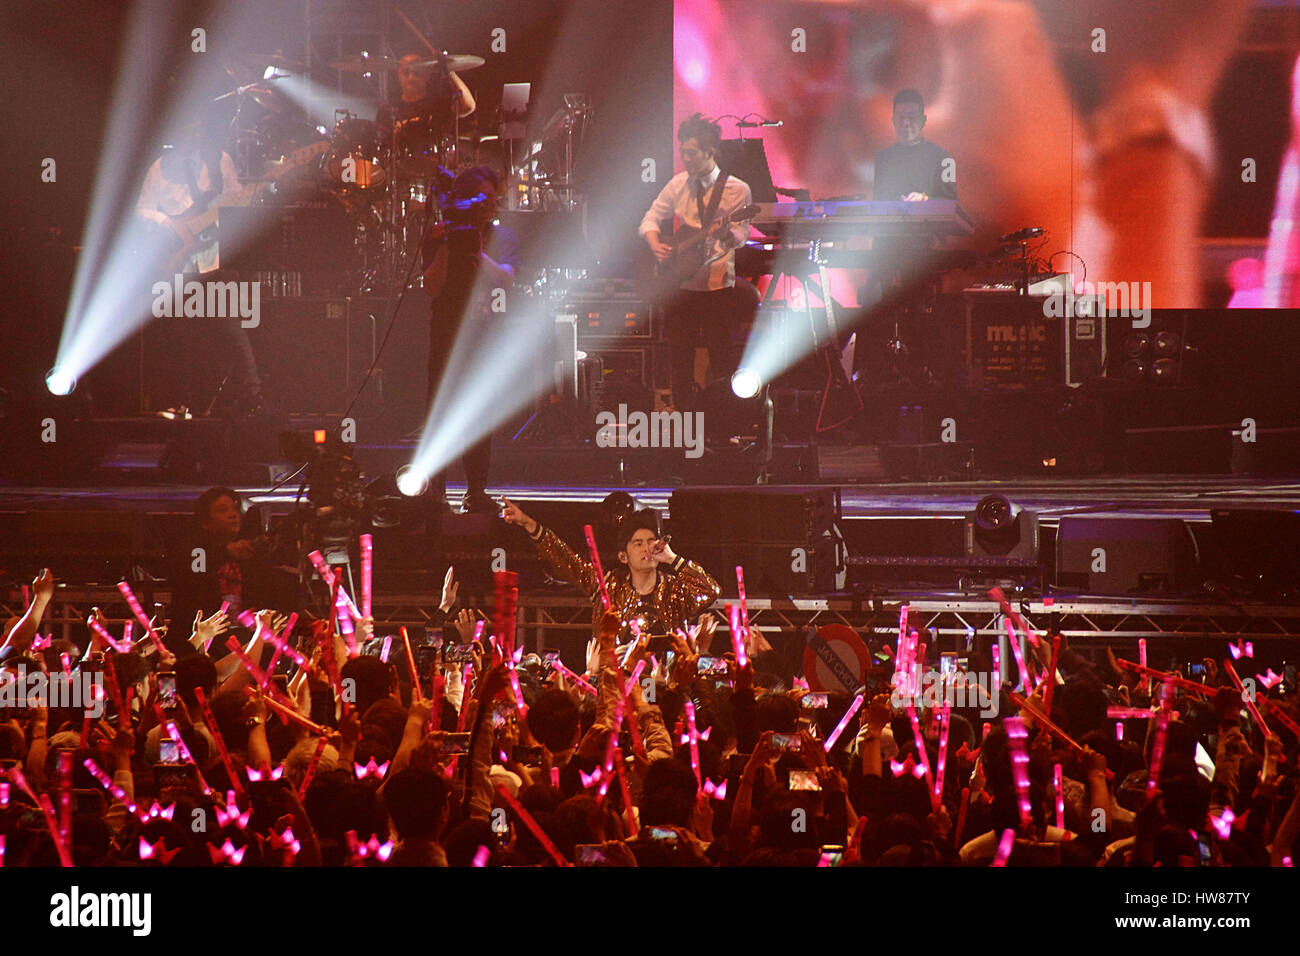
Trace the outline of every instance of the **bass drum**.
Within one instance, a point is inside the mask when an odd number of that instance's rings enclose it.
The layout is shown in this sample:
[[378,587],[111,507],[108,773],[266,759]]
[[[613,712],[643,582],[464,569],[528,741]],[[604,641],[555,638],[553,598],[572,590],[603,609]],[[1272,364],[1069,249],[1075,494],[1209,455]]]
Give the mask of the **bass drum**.
[[380,129],[375,122],[348,116],[336,125],[331,141],[332,149],[327,161],[326,167],[329,178],[347,190],[374,191],[381,190],[387,180],[388,152]]

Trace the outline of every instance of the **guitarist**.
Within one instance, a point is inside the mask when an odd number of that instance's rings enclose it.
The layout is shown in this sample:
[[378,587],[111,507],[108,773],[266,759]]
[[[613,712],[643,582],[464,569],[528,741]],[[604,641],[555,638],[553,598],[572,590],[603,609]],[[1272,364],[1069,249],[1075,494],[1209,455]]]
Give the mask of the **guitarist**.
[[708,256],[726,252],[685,279],[663,306],[670,357],[669,368],[674,408],[693,412],[700,404],[694,373],[695,349],[702,346],[709,350],[711,376],[731,375],[740,360],[740,350],[735,341],[736,329],[752,317],[760,300],[756,289],[746,281],[736,281],[734,249],[747,239],[749,226],[727,221],[731,213],[752,202],[750,186],[720,169],[716,160],[721,141],[720,127],[697,114],[682,122],[677,135],[684,172],[678,173],[664,186],[638,227],[656,261],[663,263],[673,258],[675,245],[661,237],[666,223],[675,217],[683,228],[708,233]]
[[[183,244],[190,239],[184,216],[204,211],[213,204],[230,199],[242,190],[232,157],[209,137],[204,137],[204,125],[196,120],[188,125],[176,146],[154,162],[147,173],[136,204],[137,215],[170,231],[174,240]],[[217,241],[205,242],[200,238],[197,249],[180,271],[187,273],[210,273],[219,268],[219,251]]]

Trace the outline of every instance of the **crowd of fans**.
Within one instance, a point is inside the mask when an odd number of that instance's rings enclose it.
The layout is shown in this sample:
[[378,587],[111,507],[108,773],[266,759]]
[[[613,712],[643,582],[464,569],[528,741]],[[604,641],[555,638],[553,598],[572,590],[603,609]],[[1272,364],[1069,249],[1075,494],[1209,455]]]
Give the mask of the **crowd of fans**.
[[[38,636],[55,584],[48,570],[33,581],[27,613],[7,624],[0,654],[0,686],[38,674],[85,673],[104,690],[91,709],[10,695],[0,713],[0,864],[7,866],[557,866],[1242,866],[1289,865],[1300,820],[1294,697],[1265,675],[1249,705],[1224,667],[1206,659],[1203,674],[1172,679],[1120,667],[1106,648],[1072,649],[1060,639],[1052,675],[1050,634],[1028,647],[1026,698],[1007,681],[995,701],[898,699],[891,643],[867,636],[877,660],[859,693],[809,694],[791,659],[754,631],[736,641],[710,612],[653,654],[647,640],[617,647],[622,621],[600,618],[584,673],[516,648],[511,630],[457,606],[457,586],[449,574],[430,634],[379,633],[369,618],[341,636],[327,619],[289,622],[270,610],[239,622],[212,607],[196,618],[186,641],[176,631],[121,644],[124,621],[95,616],[84,645]],[[974,646],[963,670],[987,673],[992,665]],[[702,657],[726,659],[725,671],[697,666]],[[1254,675],[1251,659],[1243,655],[1233,672]]]

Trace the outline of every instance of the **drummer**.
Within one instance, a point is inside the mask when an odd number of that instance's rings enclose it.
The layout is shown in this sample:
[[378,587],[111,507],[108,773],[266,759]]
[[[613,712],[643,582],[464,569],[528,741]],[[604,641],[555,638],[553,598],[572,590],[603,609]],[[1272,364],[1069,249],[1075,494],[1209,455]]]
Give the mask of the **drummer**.
[[401,57],[397,73],[400,89],[400,97],[380,107],[375,121],[386,130],[396,124],[399,149],[408,149],[425,144],[411,141],[428,139],[431,146],[436,144],[444,124],[456,116],[464,117],[474,113],[476,102],[469,88],[455,72],[443,70],[431,65],[428,59],[416,53],[409,53]]

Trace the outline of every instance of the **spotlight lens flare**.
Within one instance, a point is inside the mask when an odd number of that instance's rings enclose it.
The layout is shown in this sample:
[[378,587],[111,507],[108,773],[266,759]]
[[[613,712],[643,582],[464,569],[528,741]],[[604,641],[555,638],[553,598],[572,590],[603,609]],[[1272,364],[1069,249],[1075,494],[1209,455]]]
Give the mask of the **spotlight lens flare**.
[[397,488],[402,495],[410,497],[417,497],[427,491],[429,484],[428,479],[421,476],[412,465],[408,464],[399,469],[395,476]]
[[731,387],[735,395],[742,399],[749,399],[755,397],[762,388],[762,380],[758,373],[750,369],[741,367],[731,376]]
[[47,387],[52,394],[58,396],[65,396],[69,394],[75,389],[77,382],[75,377],[69,372],[61,368],[57,367],[47,373],[45,380]]

